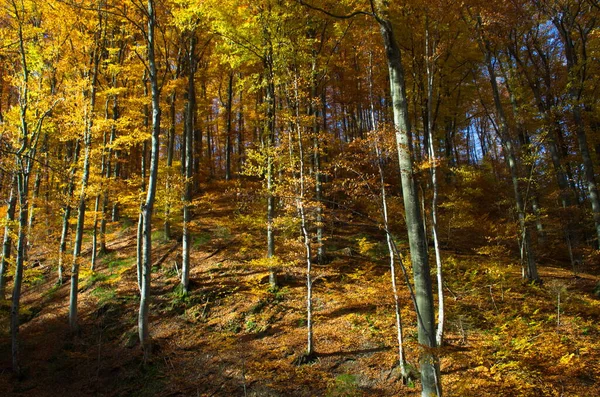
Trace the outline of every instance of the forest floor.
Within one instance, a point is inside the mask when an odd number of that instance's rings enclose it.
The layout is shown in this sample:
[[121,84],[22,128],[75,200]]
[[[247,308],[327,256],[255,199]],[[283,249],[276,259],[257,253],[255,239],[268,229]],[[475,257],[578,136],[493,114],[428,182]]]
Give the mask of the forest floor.
[[[18,379],[11,375],[7,304],[2,307],[0,338],[0,395],[29,396],[329,396],[418,396],[420,383],[405,385],[398,381],[396,336],[389,268],[382,234],[374,227],[349,220],[349,214],[338,214],[328,237],[329,263],[314,267],[314,335],[318,358],[314,363],[298,366],[293,363],[306,347],[305,278],[302,245],[298,238],[279,236],[278,247],[288,253],[279,268],[280,289],[268,290],[268,270],[265,266],[261,226],[240,212],[240,193],[217,185],[196,201],[190,295],[180,294],[175,257],[181,248],[177,239],[166,241],[156,231],[150,321],[153,352],[145,364],[137,339],[137,311],[139,303],[135,267],[135,224],[114,225],[108,240],[109,253],[101,257],[97,272],[83,271],[80,283],[80,333],[69,335],[67,320],[69,282],[55,287],[54,265],[35,241],[39,264],[28,272],[36,274],[23,293],[23,322],[20,335],[24,375]],[[600,300],[594,291],[600,280],[599,264],[587,264],[575,274],[565,265],[540,263],[541,287],[521,281],[521,269],[516,258],[483,256],[468,252],[443,251],[446,282],[446,343],[439,351],[444,392],[448,396],[597,396],[600,386]],[[419,355],[412,304],[400,273],[401,301],[408,360],[416,366]]]

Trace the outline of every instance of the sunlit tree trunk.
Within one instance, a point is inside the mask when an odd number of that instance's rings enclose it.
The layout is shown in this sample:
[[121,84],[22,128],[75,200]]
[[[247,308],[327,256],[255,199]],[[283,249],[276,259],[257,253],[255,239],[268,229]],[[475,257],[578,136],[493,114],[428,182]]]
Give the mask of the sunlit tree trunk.
[[403,338],[403,329],[398,292],[396,281],[395,253],[394,244],[391,233],[389,229],[388,216],[387,197],[382,163],[383,161],[380,150],[376,141],[375,146],[375,151],[377,159],[378,169],[380,178],[381,192],[382,210],[390,263],[390,268],[391,282],[394,301],[398,348],[398,361],[403,383],[407,384],[409,380],[409,376],[408,365],[405,356]]
[[152,105],[152,144],[150,170],[146,200],[142,207],[143,223],[143,253],[142,268],[143,272],[138,325],[139,336],[142,347],[147,356],[149,344],[148,313],[149,306],[152,260],[152,217],[154,205],[158,173],[160,125],[161,114],[160,103],[160,93],[158,81],[158,75],[155,54],[155,34],[156,20],[154,0],[148,0],[147,5],[148,26],[147,30],[147,53]]
[[435,52],[436,46],[435,41],[431,37],[429,22],[427,17],[426,28],[426,55],[427,99],[427,117],[428,157],[430,165],[430,173],[433,196],[431,206],[431,210],[432,226],[431,230],[433,238],[436,266],[438,301],[438,322],[436,332],[436,340],[437,346],[441,346],[443,342],[445,320],[444,291],[444,281],[442,263],[438,234],[438,224],[437,213],[438,201],[437,156],[435,148],[433,131],[434,127],[433,104],[433,91],[435,76]]
[[[267,153],[267,248],[267,257],[271,258],[275,256],[274,222],[275,201],[274,192],[274,178],[273,149],[275,142],[275,114],[276,110],[275,91],[275,87],[272,60],[272,48],[267,54],[265,63],[266,83],[266,92],[265,99],[267,110],[266,109],[265,146]],[[277,268],[271,267],[269,271],[269,283],[272,290],[278,287],[277,277]]]
[[[168,170],[171,170],[173,163],[176,129],[175,131],[176,119],[176,111],[175,107],[176,97],[176,91],[174,90],[169,97],[169,113],[170,123],[167,140],[167,160],[166,165]],[[171,205],[169,200],[166,200],[165,209],[165,217],[163,226],[164,240],[168,242],[171,238],[171,222],[170,218],[171,214]],[[165,188],[166,194],[169,195],[171,186],[169,177],[166,178]]]
[[191,241],[191,233],[189,227],[191,219],[190,207],[191,207],[192,194],[194,157],[193,156],[194,139],[195,111],[196,107],[195,102],[196,98],[195,87],[195,72],[196,62],[194,58],[195,50],[195,33],[191,32],[190,45],[188,57],[189,69],[187,95],[188,93],[188,101],[186,105],[185,124],[185,159],[184,170],[185,182],[183,196],[183,227],[182,250],[182,265],[181,286],[186,294],[189,290],[190,255]]
[[[91,74],[89,77],[90,85],[89,92],[84,92],[84,99],[89,98],[88,107],[85,112],[84,120],[85,124],[83,137],[84,149],[84,160],[79,198],[77,223],[73,251],[71,277],[69,309],[69,323],[71,331],[73,332],[78,330],[78,287],[79,277],[80,257],[82,246],[86,207],[86,191],[89,179],[92,138],[92,130],[96,97],[96,93],[101,50],[97,42],[92,56],[93,62]],[[100,16],[100,27],[102,30],[102,20]]]
[[59,244],[58,261],[58,277],[57,284],[62,284],[64,280],[64,268],[63,264],[65,255],[67,250],[67,241],[70,228],[69,224],[72,210],[71,199],[72,201],[75,185],[75,175],[79,158],[80,144],[80,140],[78,140],[74,143],[75,147],[70,150],[72,150],[70,162],[71,169],[69,174],[65,207],[64,205],[63,209],[61,235]]
[[438,359],[433,350],[436,346],[433,303],[432,284],[428,259],[426,238],[423,234],[423,227],[413,173],[413,166],[409,149],[409,135],[411,134],[401,53],[394,33],[392,24],[385,14],[387,5],[383,0],[375,1],[378,14],[376,17],[379,24],[388,64],[393,113],[405,211],[414,281],[416,293],[416,303],[419,343],[425,347],[421,355],[420,366],[423,397],[436,396],[441,396],[441,384]]
[[225,180],[228,181],[231,179],[231,164],[232,144],[231,140],[232,130],[232,114],[233,92],[233,79],[234,75],[233,71],[229,73],[228,82],[227,96],[226,111],[226,126],[225,149]]
[[[300,217],[301,229],[305,251],[306,269],[306,278],[307,296],[306,300],[307,316],[307,349],[304,361],[309,362],[313,360],[315,356],[313,329],[313,303],[312,256],[311,241],[305,208],[305,180],[304,171],[305,167],[304,162],[304,152],[302,127],[300,121],[300,104],[298,84],[298,76],[295,76],[294,85],[294,104],[296,120],[295,127],[298,143],[298,170],[293,171],[297,176],[297,181],[298,191],[296,197],[296,207]],[[291,150],[292,141],[290,137],[290,152]]]
[[12,249],[12,243],[11,230],[13,222],[14,222],[17,197],[15,190],[17,181],[13,176],[10,193],[7,203],[6,215],[5,219],[6,223],[4,227],[4,232],[1,257],[0,260],[0,301],[5,300],[6,276]]

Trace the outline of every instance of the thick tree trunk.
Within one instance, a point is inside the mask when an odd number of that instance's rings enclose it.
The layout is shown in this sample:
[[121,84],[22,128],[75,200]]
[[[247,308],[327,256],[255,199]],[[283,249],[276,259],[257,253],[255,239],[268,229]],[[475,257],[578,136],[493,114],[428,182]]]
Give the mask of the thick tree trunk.
[[418,341],[424,348],[420,361],[420,366],[423,397],[436,396],[441,396],[441,385],[438,359],[433,350],[436,346],[434,318],[432,284],[428,259],[426,238],[423,234],[423,228],[418,199],[414,181],[409,138],[411,132],[408,111],[403,68],[400,51],[394,35],[392,23],[380,13],[378,20],[384,44],[389,71],[390,85],[397,145],[409,242],[416,294],[418,330]]

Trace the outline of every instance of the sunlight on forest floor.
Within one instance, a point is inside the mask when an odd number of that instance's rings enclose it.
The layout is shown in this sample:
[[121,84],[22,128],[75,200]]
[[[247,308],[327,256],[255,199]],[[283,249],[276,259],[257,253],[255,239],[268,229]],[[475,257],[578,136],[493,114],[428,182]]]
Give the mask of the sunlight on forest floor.
[[[2,329],[0,390],[10,390],[19,395],[186,395],[219,396],[240,395],[261,396],[366,396],[419,395],[419,384],[403,386],[398,380],[393,305],[389,291],[389,273],[381,236],[366,233],[360,226],[348,223],[330,238],[330,263],[316,267],[314,292],[316,363],[296,367],[293,360],[303,352],[306,343],[305,286],[301,243],[291,237],[283,243],[279,273],[280,289],[268,291],[267,269],[261,261],[262,227],[227,205],[237,200],[216,198],[210,190],[196,204],[191,294],[180,294],[174,248],[178,241],[165,241],[156,233],[155,261],[172,251],[154,271],[150,326],[154,346],[150,364],[143,368],[137,340],[137,316],[138,295],[135,272],[135,225],[114,233],[109,243],[110,253],[102,258],[98,271],[81,274],[81,333],[72,339],[67,336],[68,285],[53,287],[52,263],[44,260],[37,271],[29,269],[30,283],[24,295],[22,338],[26,374],[17,382],[8,372],[9,343],[6,326]],[[506,258],[444,251],[447,284],[447,319],[445,345],[439,349],[444,390],[447,395],[464,396],[593,396],[600,368],[599,319],[600,301],[593,291],[600,279],[581,268],[578,275],[558,267],[541,266],[542,286],[522,283],[519,265]],[[405,286],[400,297],[405,331],[408,361],[416,366],[419,354],[412,306]],[[6,325],[8,312],[3,305],[2,320]]]

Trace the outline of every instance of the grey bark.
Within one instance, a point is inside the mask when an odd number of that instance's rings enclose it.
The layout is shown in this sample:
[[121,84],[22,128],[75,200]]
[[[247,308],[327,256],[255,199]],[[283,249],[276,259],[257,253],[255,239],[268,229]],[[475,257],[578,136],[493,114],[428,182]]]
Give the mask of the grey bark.
[[83,135],[84,147],[84,159],[78,207],[78,213],[76,231],[73,251],[70,292],[69,311],[69,325],[72,332],[78,331],[78,290],[80,259],[82,245],[85,220],[86,204],[86,191],[89,179],[90,160],[92,140],[92,130],[96,96],[97,82],[100,59],[100,49],[97,42],[97,46],[94,50],[93,57],[94,63],[90,78],[91,87],[89,93],[84,93],[84,97],[89,97],[89,107],[86,111],[85,120],[85,130]]
[[305,189],[304,166],[304,155],[302,129],[300,122],[298,83],[298,79],[296,75],[295,82],[295,101],[296,123],[296,128],[298,143],[298,163],[298,194],[296,200],[296,204],[297,210],[300,216],[301,228],[305,250],[307,298],[306,304],[307,310],[307,345],[306,356],[307,360],[312,360],[315,354],[313,332],[313,321],[312,274],[312,261],[311,238],[308,230],[307,221],[305,210]]
[[[275,143],[275,115],[276,111],[275,88],[272,60],[272,48],[267,53],[265,62],[266,86],[265,101],[267,105],[266,112],[265,139],[267,155],[267,250],[267,257],[272,258],[275,254],[274,227],[274,214],[275,208],[274,185],[274,169],[272,149]],[[271,267],[269,271],[269,283],[271,289],[276,289],[278,285],[277,278],[277,269]]]
[[496,74],[493,63],[492,54],[489,43],[481,31],[481,18],[478,16],[477,26],[480,44],[485,57],[485,61],[492,90],[493,98],[498,120],[497,132],[504,150],[507,164],[510,172],[517,212],[520,232],[520,237],[521,259],[524,264],[523,273],[523,277],[531,281],[538,283],[540,282],[534,255],[531,243],[530,232],[526,222],[526,216],[525,207],[519,183],[519,173],[517,159],[512,141],[509,134],[508,123],[500,97]]
[[226,106],[226,129],[225,152],[225,180],[227,181],[231,180],[231,164],[232,144],[231,140],[232,130],[232,115],[233,93],[233,82],[234,72],[229,72],[227,96],[228,95]]
[[[171,169],[173,162],[175,142],[176,111],[175,107],[176,97],[176,92],[174,89],[169,98],[169,109],[170,123],[167,140],[167,161],[166,165],[169,170]],[[169,241],[171,238],[171,225],[170,218],[171,210],[170,201],[166,199],[165,210],[165,217],[163,227],[165,241]],[[167,194],[169,194],[170,188],[170,179],[166,178],[165,187]]]
[[149,353],[148,311],[149,307],[151,280],[152,256],[152,218],[158,174],[159,147],[161,111],[160,106],[160,92],[158,82],[158,75],[155,54],[155,36],[156,18],[154,4],[154,0],[148,0],[147,5],[148,22],[147,27],[147,54],[152,103],[152,139],[151,160],[149,178],[146,200],[142,207],[143,225],[143,253],[142,268],[143,272],[138,323],[138,327],[140,342],[145,354]]
[[[583,164],[586,185],[591,206],[596,231],[596,246],[600,246],[600,196],[596,181],[592,158],[589,149],[582,113],[583,106],[582,102],[583,86],[586,79],[587,62],[585,45],[585,41],[591,30],[587,27],[581,26],[577,26],[576,15],[572,15],[570,11],[564,9],[561,15],[553,16],[552,21],[559,33],[564,46],[566,65],[569,81],[569,87],[567,94],[570,101],[571,112],[575,126],[577,140]],[[580,45],[583,47],[581,60],[576,51],[575,43],[571,31],[573,29],[577,29],[582,38]]]
[[383,169],[382,163],[383,161],[379,147],[376,142],[375,149],[380,179],[381,189],[382,210],[390,263],[390,272],[392,289],[394,301],[398,348],[398,361],[401,373],[403,383],[407,384],[409,380],[409,374],[407,362],[405,357],[403,339],[403,329],[398,292],[396,281],[395,255],[394,242],[389,229],[388,216],[387,199]]
[[20,58],[21,74],[22,74],[21,85],[18,89],[19,99],[19,117],[20,121],[19,132],[19,147],[15,154],[16,177],[19,208],[19,224],[12,298],[10,321],[11,347],[12,368],[16,374],[20,374],[19,345],[19,315],[21,292],[23,277],[23,270],[27,247],[27,231],[29,200],[29,180],[36,154],[37,146],[44,119],[50,112],[54,105],[37,119],[36,123],[30,127],[28,119],[29,97],[29,71],[25,48],[26,42],[24,35],[23,28],[26,19],[24,7],[19,8],[13,0],[12,5],[12,12],[17,23],[18,43],[18,54]]
[[[141,203],[138,219],[136,250],[136,263],[138,287],[141,293],[142,289],[143,267],[143,245],[144,240],[143,236],[144,226],[144,219],[143,212],[144,203]],[[142,149],[141,164],[141,192],[147,194],[146,178],[147,174],[147,141],[144,141]],[[148,106],[144,104],[144,126],[146,130],[149,128],[150,122],[150,114]],[[144,95],[148,96],[147,81],[146,74],[144,77]]]
[[4,232],[2,248],[2,256],[0,260],[0,302],[5,299],[6,276],[12,249],[12,240],[11,233],[12,223],[14,222],[17,198],[17,193],[15,190],[17,181],[15,176],[12,179],[10,194],[7,203],[6,218],[6,223],[4,228]]
[[67,190],[67,196],[65,205],[63,208],[63,212],[61,234],[59,245],[58,262],[58,277],[57,284],[62,285],[64,278],[64,268],[63,264],[64,256],[67,250],[67,241],[70,228],[69,223],[72,209],[71,202],[73,196],[75,184],[75,177],[80,148],[80,142],[77,140],[73,149],[71,161],[71,168],[69,175]]
[[409,139],[411,133],[403,68],[400,49],[396,39],[391,21],[385,14],[386,2],[379,0],[374,3],[378,13],[377,18],[383,40],[389,72],[390,85],[398,154],[402,185],[407,227],[416,296],[416,300],[418,315],[418,341],[424,348],[420,361],[420,366],[423,397],[436,396],[441,396],[441,385],[438,359],[433,350],[436,346],[434,318],[432,284],[428,259],[426,238],[423,234],[422,220],[414,180]]
[[429,21],[427,18],[426,27],[426,35],[425,40],[426,48],[427,94],[427,121],[428,157],[430,165],[430,173],[433,196],[431,206],[432,228],[432,233],[436,263],[437,288],[438,296],[438,322],[436,332],[436,340],[437,346],[441,346],[443,342],[445,320],[444,299],[444,281],[441,255],[438,237],[437,210],[438,202],[437,159],[433,135],[434,124],[433,107],[433,90],[435,75],[435,61],[433,60],[435,48],[435,41],[431,42],[430,35]]
[[182,263],[181,286],[186,294],[189,290],[190,257],[191,239],[191,233],[189,227],[191,219],[191,205],[193,181],[194,154],[193,150],[194,144],[193,140],[194,136],[195,114],[195,102],[196,98],[195,85],[195,80],[196,62],[194,58],[196,41],[195,36],[195,32],[191,32],[189,58],[188,93],[188,101],[186,105],[185,134],[185,160],[184,169],[185,185],[182,199],[183,203],[183,227],[182,250]]

